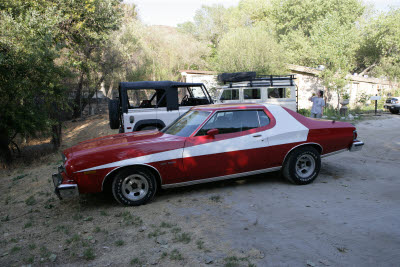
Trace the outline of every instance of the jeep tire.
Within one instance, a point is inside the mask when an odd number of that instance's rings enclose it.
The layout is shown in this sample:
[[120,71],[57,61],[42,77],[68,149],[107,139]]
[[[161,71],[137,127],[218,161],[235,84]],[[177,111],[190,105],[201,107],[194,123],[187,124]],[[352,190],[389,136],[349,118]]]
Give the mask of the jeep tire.
[[120,124],[119,119],[119,101],[117,100],[109,100],[108,104],[109,114],[109,118],[110,128],[113,129],[119,129]]

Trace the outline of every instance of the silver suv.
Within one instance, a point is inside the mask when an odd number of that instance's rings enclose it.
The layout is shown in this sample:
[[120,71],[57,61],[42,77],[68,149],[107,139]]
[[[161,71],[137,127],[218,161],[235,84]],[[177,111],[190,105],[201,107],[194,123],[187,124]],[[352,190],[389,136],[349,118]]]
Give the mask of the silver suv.
[[384,105],[384,108],[388,109],[392,114],[398,114],[400,110],[400,97],[392,97],[387,99]]

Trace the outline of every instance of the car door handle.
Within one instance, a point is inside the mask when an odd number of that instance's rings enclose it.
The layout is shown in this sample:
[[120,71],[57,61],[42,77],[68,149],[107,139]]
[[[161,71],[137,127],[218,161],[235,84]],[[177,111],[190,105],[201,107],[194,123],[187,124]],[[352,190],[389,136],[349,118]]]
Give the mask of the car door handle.
[[260,135],[254,135],[252,136],[256,138],[257,137],[261,137],[263,135],[258,134]]

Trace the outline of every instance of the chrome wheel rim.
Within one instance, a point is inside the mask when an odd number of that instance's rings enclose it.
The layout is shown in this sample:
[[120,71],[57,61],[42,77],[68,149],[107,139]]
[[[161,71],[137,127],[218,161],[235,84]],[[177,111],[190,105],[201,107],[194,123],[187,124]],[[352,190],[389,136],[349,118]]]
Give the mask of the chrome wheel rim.
[[148,192],[149,188],[149,186],[148,182],[144,176],[139,174],[134,174],[129,176],[128,176],[123,180],[122,185],[122,193],[127,199],[135,201],[139,200],[146,196]]
[[304,179],[309,178],[310,175],[314,172],[315,168],[315,159],[310,155],[306,155],[303,155],[298,158],[296,164],[296,172],[298,176]]

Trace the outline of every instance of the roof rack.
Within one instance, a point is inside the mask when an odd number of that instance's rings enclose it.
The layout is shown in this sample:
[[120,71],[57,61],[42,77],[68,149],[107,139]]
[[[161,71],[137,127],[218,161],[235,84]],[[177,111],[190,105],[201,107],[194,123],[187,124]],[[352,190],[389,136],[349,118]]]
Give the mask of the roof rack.
[[263,87],[268,86],[270,87],[275,86],[295,86],[294,81],[296,78],[292,75],[256,75],[256,72],[240,72],[236,73],[223,73],[218,76],[218,81],[225,83],[229,82],[229,88],[237,87],[241,87],[246,86],[246,87],[263,86]]

